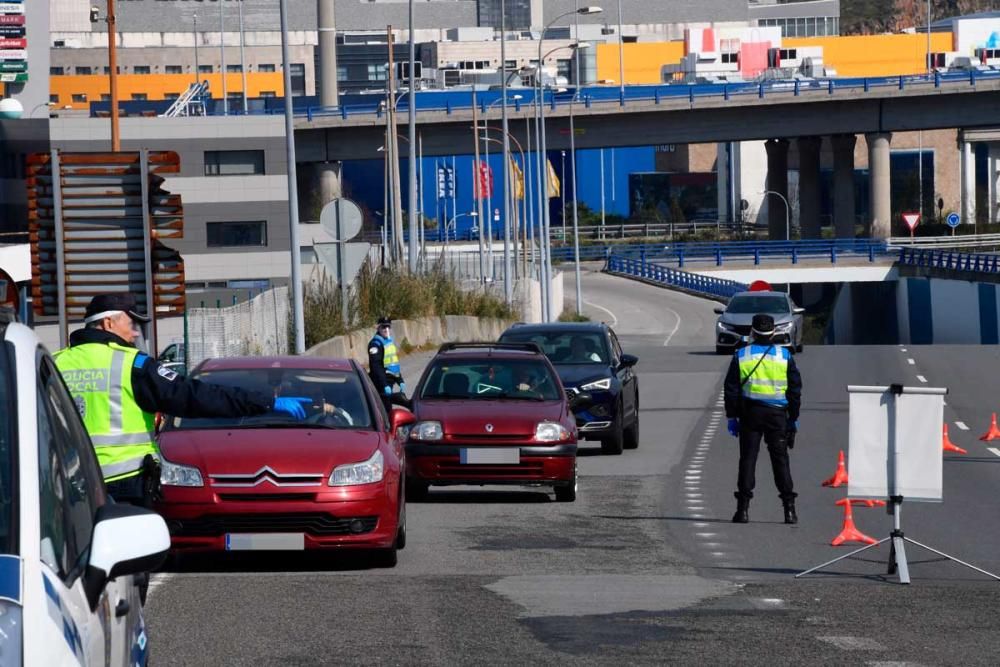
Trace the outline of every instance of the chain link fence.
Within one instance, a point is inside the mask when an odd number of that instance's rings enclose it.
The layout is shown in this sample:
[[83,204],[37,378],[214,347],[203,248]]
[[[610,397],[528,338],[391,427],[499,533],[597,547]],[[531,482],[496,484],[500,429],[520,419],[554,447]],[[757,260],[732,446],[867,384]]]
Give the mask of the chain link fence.
[[287,287],[278,287],[262,293],[248,301],[225,308],[189,308],[186,316],[185,337],[187,349],[187,367],[192,368],[205,359],[222,357],[283,355],[289,353],[289,329],[290,307]]

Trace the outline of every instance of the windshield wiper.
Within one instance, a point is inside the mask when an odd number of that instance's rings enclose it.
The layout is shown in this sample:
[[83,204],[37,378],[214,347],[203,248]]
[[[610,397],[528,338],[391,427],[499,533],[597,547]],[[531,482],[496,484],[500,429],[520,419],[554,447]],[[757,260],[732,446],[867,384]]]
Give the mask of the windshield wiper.
[[503,399],[516,400],[545,401],[544,397],[539,396],[517,395],[513,395],[508,392],[500,392],[502,393],[490,395],[490,398],[498,398]]

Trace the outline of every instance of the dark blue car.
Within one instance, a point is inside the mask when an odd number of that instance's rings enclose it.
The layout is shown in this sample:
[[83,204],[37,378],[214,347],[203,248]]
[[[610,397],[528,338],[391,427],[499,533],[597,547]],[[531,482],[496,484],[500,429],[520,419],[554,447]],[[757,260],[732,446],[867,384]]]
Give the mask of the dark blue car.
[[637,357],[624,353],[614,331],[605,323],[577,323],[515,324],[501,335],[500,342],[530,342],[538,345],[554,365],[570,398],[583,393],[590,394],[593,399],[575,413],[580,439],[600,441],[603,453],[616,455],[622,453],[623,448],[633,449],[639,446],[639,403],[638,382],[634,367],[638,361]]

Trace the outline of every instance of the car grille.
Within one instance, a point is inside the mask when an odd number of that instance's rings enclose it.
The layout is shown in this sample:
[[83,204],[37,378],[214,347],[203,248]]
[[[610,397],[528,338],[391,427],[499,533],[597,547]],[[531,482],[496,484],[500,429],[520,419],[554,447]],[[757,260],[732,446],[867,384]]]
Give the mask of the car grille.
[[[227,533],[305,533],[316,536],[331,536],[368,533],[374,530],[378,522],[378,516],[354,517],[333,517],[325,512],[306,513],[231,515],[207,515],[194,520],[171,521],[173,534],[181,536],[198,537],[218,536]],[[361,530],[352,531],[349,526],[355,521],[359,521],[362,526]]]
[[731,331],[739,335],[744,336],[749,336],[751,333],[751,325],[733,325],[729,324],[731,325],[727,325]]
[[544,464],[540,462],[527,462],[514,465],[474,465],[455,463],[443,462],[438,464],[438,471],[440,475],[459,478],[472,477],[509,478],[521,478],[527,476],[537,476],[542,474],[544,470]]
[[462,444],[506,445],[515,446],[531,441],[534,435],[530,433],[518,434],[488,434],[481,433],[477,434],[454,434],[449,437],[449,441]]
[[268,502],[289,501],[312,502],[316,499],[316,494],[312,493],[273,493],[269,494],[261,493],[218,493],[218,498],[223,501],[234,502]]

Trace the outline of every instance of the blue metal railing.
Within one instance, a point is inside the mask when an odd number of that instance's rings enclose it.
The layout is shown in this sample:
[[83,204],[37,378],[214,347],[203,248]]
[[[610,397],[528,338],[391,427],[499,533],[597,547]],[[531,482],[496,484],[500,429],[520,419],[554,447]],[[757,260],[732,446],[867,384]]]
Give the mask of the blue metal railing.
[[707,295],[728,298],[739,292],[748,290],[748,285],[735,281],[711,277],[666,267],[648,262],[642,258],[637,259],[618,255],[612,255],[608,258],[607,267],[608,272],[616,273]]
[[739,260],[751,260],[756,266],[768,259],[784,259],[795,265],[803,258],[829,258],[831,263],[837,263],[840,257],[865,257],[871,262],[897,252],[884,241],[868,239],[832,239],[828,240],[698,242],[641,244],[622,244],[603,246],[588,246],[592,248],[604,247],[606,254],[641,257],[662,262],[676,262],[679,268],[691,262],[711,262],[721,267],[726,261]]
[[950,250],[943,250],[908,248],[900,248],[900,264],[920,267],[995,274],[1000,273],[1000,255],[954,252]]

